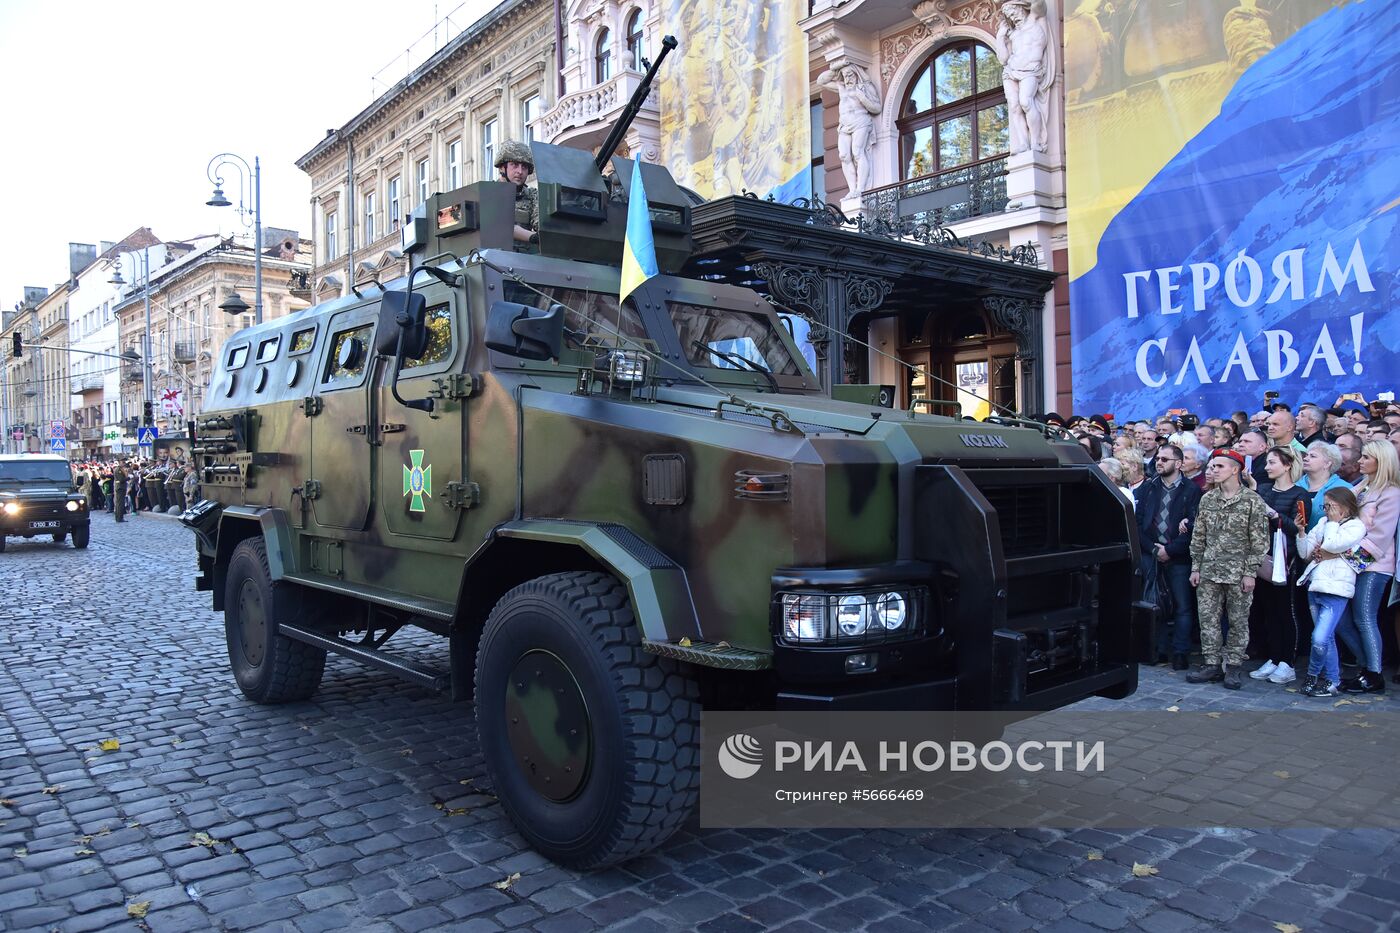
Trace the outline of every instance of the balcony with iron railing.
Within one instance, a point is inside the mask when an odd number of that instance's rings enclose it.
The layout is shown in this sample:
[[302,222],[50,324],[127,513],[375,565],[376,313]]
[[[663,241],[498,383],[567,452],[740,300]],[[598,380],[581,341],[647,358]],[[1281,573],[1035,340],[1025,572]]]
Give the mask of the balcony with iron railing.
[[81,374],[71,378],[71,392],[75,394],[103,388],[104,382],[104,373],[99,372]]
[[177,341],[173,342],[173,357],[176,362],[181,363],[190,363],[194,362],[197,356],[197,344],[193,341]]
[[862,199],[862,213],[891,222],[908,221],[940,227],[968,219],[1003,212],[1008,202],[1006,183],[1009,157],[1002,155],[875,189],[865,193]]
[[[564,95],[535,124],[535,138],[557,144],[562,144],[596,131],[600,135],[596,142],[602,143],[602,136],[624,109],[644,76],[640,71],[624,69],[602,83]],[[657,97],[653,92],[640,107],[638,120],[655,122],[659,120]]]

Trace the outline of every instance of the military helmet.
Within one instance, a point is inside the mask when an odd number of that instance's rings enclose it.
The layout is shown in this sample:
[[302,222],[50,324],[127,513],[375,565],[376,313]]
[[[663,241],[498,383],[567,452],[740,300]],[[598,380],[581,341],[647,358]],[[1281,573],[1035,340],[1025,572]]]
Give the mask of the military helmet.
[[513,140],[505,140],[500,146],[494,161],[494,166],[500,168],[508,162],[517,162],[528,166],[533,172],[533,156],[529,145],[525,142]]

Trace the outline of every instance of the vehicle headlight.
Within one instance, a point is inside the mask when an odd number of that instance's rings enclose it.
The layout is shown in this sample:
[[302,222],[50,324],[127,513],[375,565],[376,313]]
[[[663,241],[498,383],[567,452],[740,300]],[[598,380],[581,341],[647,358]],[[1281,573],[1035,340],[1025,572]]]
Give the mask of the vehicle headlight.
[[860,595],[842,596],[837,604],[837,621],[839,632],[845,636],[857,636],[865,633],[868,627],[870,615],[869,607],[864,596]]
[[879,623],[887,630],[896,630],[902,627],[908,618],[908,609],[906,600],[898,592],[889,592],[880,595],[875,602],[875,616]]
[[836,646],[916,637],[925,630],[925,608],[928,598],[927,587],[911,587],[898,590],[877,590],[864,592],[816,593],[781,593],[779,601],[778,635],[787,644]]
[[69,500],[66,504],[66,509],[71,512],[75,512],[79,510],[81,506],[79,502],[75,500]]
[[4,513],[12,516],[18,514],[20,510],[19,504],[15,502],[7,502],[3,507]]

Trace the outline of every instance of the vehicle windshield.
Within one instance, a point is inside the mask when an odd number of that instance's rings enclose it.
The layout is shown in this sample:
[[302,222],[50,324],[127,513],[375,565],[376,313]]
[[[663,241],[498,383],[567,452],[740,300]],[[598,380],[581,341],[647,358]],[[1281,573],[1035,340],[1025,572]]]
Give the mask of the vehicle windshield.
[[643,322],[629,302],[620,307],[616,296],[581,289],[550,286],[536,286],[530,289],[516,282],[505,282],[505,301],[544,309],[554,302],[566,307],[565,321],[568,328],[583,334],[595,345],[614,347],[618,345],[617,333],[636,341],[646,341],[648,336]]
[[18,460],[16,461],[0,461],[0,484],[8,484],[38,482],[51,483],[57,485],[69,485],[72,480],[71,470],[66,463],[58,461],[32,460]]
[[672,301],[668,306],[670,316],[688,360],[692,366],[712,369],[767,372],[776,375],[796,376],[801,374],[799,366],[768,315]]

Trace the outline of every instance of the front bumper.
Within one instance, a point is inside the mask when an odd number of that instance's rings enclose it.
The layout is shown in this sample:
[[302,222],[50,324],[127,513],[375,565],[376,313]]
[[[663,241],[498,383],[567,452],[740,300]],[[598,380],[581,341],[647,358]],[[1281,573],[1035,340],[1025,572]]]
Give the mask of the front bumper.
[[[927,582],[932,592],[927,638],[888,646],[775,647],[774,666],[778,680],[777,707],[787,709],[998,711],[1040,711],[1058,708],[1095,695],[1122,699],[1137,690],[1138,662],[1147,657],[1151,608],[1137,600],[1140,587],[1135,526],[1125,504],[1092,468],[966,470],[943,465],[916,468],[914,558],[906,567],[928,567],[926,576],[911,582]],[[844,656],[869,649],[882,654],[875,673],[842,677]],[[781,570],[773,583],[779,589],[799,574]]]
[[85,506],[75,511],[66,510],[65,500],[21,501],[18,512],[12,515],[0,510],[0,534],[9,537],[26,537],[70,531],[73,527],[88,524],[91,518]]

